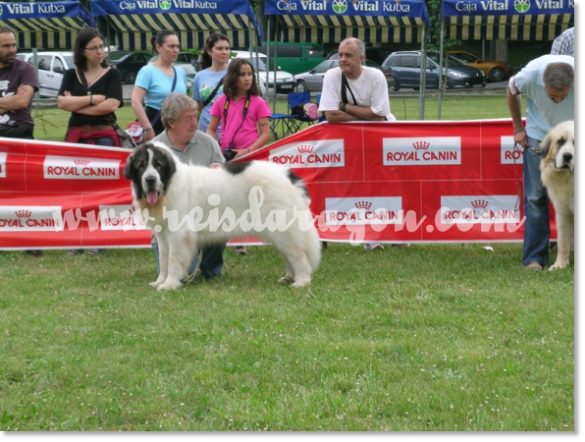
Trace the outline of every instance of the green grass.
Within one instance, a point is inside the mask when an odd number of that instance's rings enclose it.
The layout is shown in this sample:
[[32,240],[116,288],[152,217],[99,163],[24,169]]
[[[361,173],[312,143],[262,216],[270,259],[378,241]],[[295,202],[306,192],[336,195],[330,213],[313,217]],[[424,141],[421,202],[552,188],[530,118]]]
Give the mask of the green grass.
[[477,245],[416,245],[371,252],[346,244],[330,244],[310,288],[294,289],[276,284],[277,278],[284,275],[284,264],[273,248],[252,246],[245,258],[226,251],[225,281],[209,282],[202,280],[171,293],[158,293],[146,284],[156,277],[152,250],[109,250],[103,255],[66,257],[62,251],[47,252],[42,259],[19,253],[0,253],[0,324],[0,429],[5,430],[389,430],[412,431],[445,430],[574,431],[573,271],[527,273],[520,263],[521,245],[495,245],[492,253]]
[[[64,251],[49,251],[40,259],[21,252],[0,252],[0,431],[194,430],[213,431],[231,430],[488,431],[574,431],[574,269],[554,272],[527,272],[521,264],[522,244],[493,244],[494,253],[478,245],[425,245],[369,251],[346,244],[330,243],[310,288],[294,289],[276,283],[285,271],[285,264],[272,247],[249,247],[249,256],[239,257],[227,248],[223,281],[209,283],[198,277],[195,283],[165,294],[147,286],[157,275],[152,249],[112,249],[101,255],[66,257]],[[507,118],[505,98],[447,97],[443,111],[444,119]],[[48,139],[62,140],[66,123],[65,111],[43,110]],[[392,109],[399,119],[415,119],[418,113],[416,99],[392,99]],[[132,120],[127,106],[118,113],[121,123]],[[37,139],[42,137],[37,123]]]
[[[505,97],[491,96],[487,95],[483,97],[453,96],[447,96],[443,98],[441,116],[443,120],[456,120],[510,118]],[[35,138],[40,139],[59,141],[64,139],[70,113],[57,109],[47,109],[35,108],[34,113],[36,123],[35,130]],[[397,95],[390,98],[391,110],[399,121],[412,120],[418,120],[418,98]],[[118,123],[121,127],[125,127],[136,118],[130,105],[125,105],[116,112]],[[426,98],[425,111],[425,120],[436,120],[438,111],[438,98],[433,95]],[[287,113],[287,100],[277,100],[276,113]],[[270,101],[269,104],[272,111],[274,102]]]

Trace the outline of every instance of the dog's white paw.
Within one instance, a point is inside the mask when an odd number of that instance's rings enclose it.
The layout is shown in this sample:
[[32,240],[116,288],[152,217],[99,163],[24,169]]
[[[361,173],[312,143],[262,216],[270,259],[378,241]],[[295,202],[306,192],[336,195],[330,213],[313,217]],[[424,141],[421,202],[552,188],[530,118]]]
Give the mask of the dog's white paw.
[[299,287],[304,287],[310,284],[311,280],[309,279],[307,280],[298,280],[294,282],[291,286],[292,287],[298,288]]
[[154,288],[158,288],[158,286],[162,283],[157,280],[158,281],[150,282],[149,285],[150,286]]
[[179,281],[172,281],[166,280],[163,284],[159,285],[157,289],[160,291],[163,290],[173,290],[179,288],[183,284]]
[[550,266],[548,270],[551,271],[565,269],[569,267],[569,263],[562,263],[556,262],[551,266]]
[[289,276],[285,276],[285,277],[279,279],[279,283],[285,285],[289,285],[294,282],[294,280],[293,278]]

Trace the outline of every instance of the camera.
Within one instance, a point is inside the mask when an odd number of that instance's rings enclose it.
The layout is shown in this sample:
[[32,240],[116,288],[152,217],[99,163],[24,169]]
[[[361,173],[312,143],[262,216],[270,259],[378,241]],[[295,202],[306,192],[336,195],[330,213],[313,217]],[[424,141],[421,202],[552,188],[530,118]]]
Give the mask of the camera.
[[237,153],[234,149],[230,147],[223,151],[222,153],[226,161],[231,161],[237,154]]

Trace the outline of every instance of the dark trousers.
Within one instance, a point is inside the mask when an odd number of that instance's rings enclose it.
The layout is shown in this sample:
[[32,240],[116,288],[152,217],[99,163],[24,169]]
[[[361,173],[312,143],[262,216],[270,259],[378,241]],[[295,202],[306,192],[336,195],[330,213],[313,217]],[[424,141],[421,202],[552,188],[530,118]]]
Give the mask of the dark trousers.
[[[157,109],[150,107],[146,106],[145,108],[145,112],[148,118],[151,123],[159,111]],[[164,131],[164,126],[163,126],[161,118],[159,117],[158,121],[154,124],[152,125],[155,135],[158,135]]]
[[16,138],[23,139],[34,139],[34,124],[23,123],[16,126],[6,126],[0,125],[0,137]]

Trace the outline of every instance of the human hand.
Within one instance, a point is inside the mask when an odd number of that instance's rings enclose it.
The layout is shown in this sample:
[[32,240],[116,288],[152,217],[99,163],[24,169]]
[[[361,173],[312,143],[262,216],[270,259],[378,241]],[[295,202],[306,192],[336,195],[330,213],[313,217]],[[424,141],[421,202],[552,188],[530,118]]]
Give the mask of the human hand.
[[514,131],[514,137],[513,135],[514,142],[524,148],[529,147],[528,143],[526,130],[522,128],[523,129],[518,129]]
[[144,137],[144,142],[150,141],[151,140],[155,137],[155,133],[153,129],[149,130],[145,130],[143,131]]
[[106,96],[104,95],[98,94],[94,94],[96,95],[92,95],[91,103],[94,105],[100,104],[106,100]]

